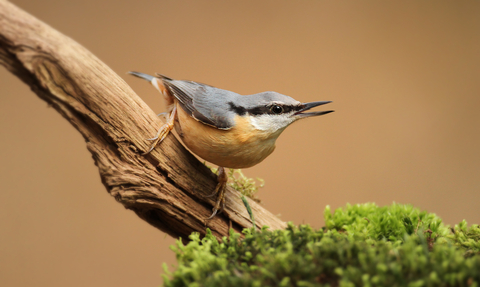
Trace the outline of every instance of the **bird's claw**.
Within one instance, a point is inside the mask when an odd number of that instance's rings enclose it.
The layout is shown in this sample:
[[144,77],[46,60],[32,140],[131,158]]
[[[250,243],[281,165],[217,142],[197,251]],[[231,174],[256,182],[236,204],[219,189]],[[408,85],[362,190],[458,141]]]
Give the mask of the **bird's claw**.
[[211,219],[216,215],[218,210],[214,210],[211,216],[206,219],[206,220],[210,220]]
[[211,194],[203,196],[206,198],[211,198],[215,196],[216,194],[217,196],[217,191],[216,190]]
[[224,168],[223,167],[219,167],[218,172],[218,181],[217,185],[213,194],[205,196],[207,197],[211,197],[215,195],[218,195],[216,202],[213,208],[213,212],[212,214],[207,220],[211,219],[217,215],[223,212],[225,208],[225,201],[226,203],[225,193],[227,185],[228,178]]
[[[155,146],[163,141],[169,133],[174,127],[174,120],[176,113],[176,107],[174,107],[171,112],[166,123],[162,126],[160,128],[154,138],[146,139],[149,141],[153,141],[148,151],[142,154],[142,155],[146,155],[152,151],[155,147]],[[158,115],[167,114],[165,113],[161,113]]]

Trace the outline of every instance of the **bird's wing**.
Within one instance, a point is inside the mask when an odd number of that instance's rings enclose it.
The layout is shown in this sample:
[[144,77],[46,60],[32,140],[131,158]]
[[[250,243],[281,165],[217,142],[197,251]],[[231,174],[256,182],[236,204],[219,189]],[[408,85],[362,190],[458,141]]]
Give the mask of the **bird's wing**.
[[171,94],[177,99],[184,110],[195,119],[203,123],[216,128],[227,130],[232,128],[234,124],[234,119],[228,117],[227,99],[219,99],[222,97],[228,97],[231,92],[218,89],[211,86],[191,81],[174,80],[158,75],[161,79]]

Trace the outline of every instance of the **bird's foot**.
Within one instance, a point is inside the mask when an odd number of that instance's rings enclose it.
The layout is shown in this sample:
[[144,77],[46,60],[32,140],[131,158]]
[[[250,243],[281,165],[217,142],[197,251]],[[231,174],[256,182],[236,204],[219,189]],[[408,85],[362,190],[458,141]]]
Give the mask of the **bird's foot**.
[[165,120],[166,118],[167,120],[168,112],[164,112],[157,114],[158,117],[163,116],[164,116]]
[[145,155],[149,153],[160,143],[164,140],[169,133],[174,127],[174,121],[176,113],[176,107],[174,107],[171,112],[167,119],[167,122],[163,125],[160,128],[154,138],[146,139],[149,141],[153,141],[153,142],[150,147],[149,150],[141,155]]
[[209,220],[216,216],[216,215],[222,213],[225,207],[225,193],[227,185],[228,178],[224,168],[223,167],[219,167],[218,172],[218,181],[217,185],[213,194],[206,197],[212,197],[213,195],[217,195],[217,199],[215,205],[212,210],[214,210],[213,211],[212,215],[206,220]]

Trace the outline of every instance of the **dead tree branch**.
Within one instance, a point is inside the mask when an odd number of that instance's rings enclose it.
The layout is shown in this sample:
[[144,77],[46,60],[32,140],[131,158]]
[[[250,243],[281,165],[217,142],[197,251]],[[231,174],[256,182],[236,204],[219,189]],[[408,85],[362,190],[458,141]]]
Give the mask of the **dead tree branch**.
[[[205,220],[211,213],[213,199],[203,197],[212,192],[216,184],[216,176],[184,148],[173,135],[169,137],[147,157],[140,154],[149,147],[145,139],[156,132],[161,123],[154,113],[119,76],[82,46],[5,0],[0,0],[0,63],[24,82],[41,98],[52,106],[82,134],[108,192],[119,202],[149,223],[174,237],[186,238],[193,230],[205,234]],[[217,237],[226,236],[231,225],[237,232],[252,224],[237,191],[228,188],[226,210],[206,224]],[[249,200],[256,218],[257,227],[267,225],[274,229],[285,228],[285,223],[253,201]]]

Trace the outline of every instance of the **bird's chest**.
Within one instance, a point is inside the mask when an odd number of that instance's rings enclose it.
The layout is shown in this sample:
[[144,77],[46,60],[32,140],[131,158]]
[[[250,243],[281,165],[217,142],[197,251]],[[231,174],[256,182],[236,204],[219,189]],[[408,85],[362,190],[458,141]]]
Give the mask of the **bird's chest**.
[[257,164],[271,154],[275,148],[275,142],[278,135],[267,134],[252,127],[247,118],[237,117],[235,127],[228,130],[223,130],[212,127],[199,122],[188,115],[180,106],[177,110],[177,116],[175,124],[175,128],[185,145],[194,153],[207,161],[220,166],[230,168],[243,168],[250,167]]

